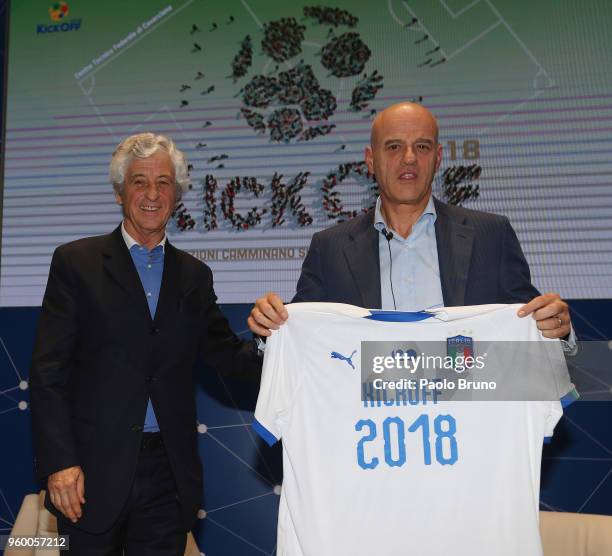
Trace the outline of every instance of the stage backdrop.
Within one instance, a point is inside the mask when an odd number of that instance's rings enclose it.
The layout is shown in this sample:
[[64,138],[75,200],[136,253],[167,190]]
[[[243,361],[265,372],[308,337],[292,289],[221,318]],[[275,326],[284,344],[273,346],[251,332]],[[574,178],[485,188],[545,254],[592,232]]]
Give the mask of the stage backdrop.
[[176,214],[170,240],[209,263],[215,272],[217,292],[222,302],[248,302],[269,289],[290,298],[312,233],[373,205],[376,191],[362,161],[371,121],[380,108],[403,99],[420,102],[438,115],[445,158],[434,191],[441,199],[507,215],[515,226],[539,289],[559,291],[566,298],[612,298],[612,203],[610,193],[612,129],[612,40],[608,27],[612,17],[610,2],[418,0],[342,1],[325,8],[301,1],[285,3],[262,0],[153,0],[108,5],[87,1],[19,0],[11,4],[2,239],[0,306],[37,306],[41,301],[52,251],[59,243],[109,231],[121,220],[107,180],[108,157],[122,136],[147,130],[171,135],[189,157],[193,185]]
[[[371,120],[379,109],[400,99],[421,102],[439,116],[445,159],[434,190],[442,200],[506,214],[516,227],[539,289],[555,289],[571,301],[575,328],[586,341],[612,338],[610,300],[612,266],[611,122],[612,117],[610,5],[607,1],[413,0],[345,1],[319,5],[258,0],[154,0],[109,4],[89,1],[15,0],[11,5],[3,194],[0,278],[0,533],[10,531],[23,496],[40,488],[33,478],[28,381],[32,344],[52,251],[57,245],[79,237],[109,232],[121,219],[106,177],[110,154],[122,136],[146,130],[170,134],[189,157],[193,185],[173,219],[171,241],[206,261],[215,270],[216,288],[224,306],[234,330],[248,337],[244,320],[255,296],[271,288],[290,298],[312,233],[371,206],[377,191],[362,162]],[[202,551],[209,555],[275,554],[277,503],[282,481],[279,446],[270,449],[249,430],[258,385],[224,380],[200,366],[196,370],[200,450],[205,470],[204,500],[195,533]],[[570,406],[544,453],[541,508],[612,514],[612,443],[610,436],[611,403],[588,401]],[[587,399],[611,388],[584,368],[571,370]]]

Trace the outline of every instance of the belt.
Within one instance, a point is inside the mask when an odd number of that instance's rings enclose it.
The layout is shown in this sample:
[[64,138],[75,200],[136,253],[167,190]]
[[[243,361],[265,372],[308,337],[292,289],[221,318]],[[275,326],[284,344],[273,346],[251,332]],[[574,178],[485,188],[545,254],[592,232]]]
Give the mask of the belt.
[[157,449],[163,447],[163,443],[162,436],[160,432],[144,432],[142,434],[140,447],[141,451],[149,451]]

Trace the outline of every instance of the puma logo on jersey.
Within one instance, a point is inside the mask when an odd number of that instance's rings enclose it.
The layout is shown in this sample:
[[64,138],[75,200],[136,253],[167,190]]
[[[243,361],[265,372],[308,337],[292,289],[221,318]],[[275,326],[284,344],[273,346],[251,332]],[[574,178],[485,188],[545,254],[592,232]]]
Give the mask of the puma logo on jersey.
[[357,353],[357,350],[354,350],[350,356],[345,356],[335,351],[331,352],[331,358],[333,359],[337,359],[348,362],[346,363],[351,366],[351,368],[355,369],[355,367],[352,361],[353,356]]

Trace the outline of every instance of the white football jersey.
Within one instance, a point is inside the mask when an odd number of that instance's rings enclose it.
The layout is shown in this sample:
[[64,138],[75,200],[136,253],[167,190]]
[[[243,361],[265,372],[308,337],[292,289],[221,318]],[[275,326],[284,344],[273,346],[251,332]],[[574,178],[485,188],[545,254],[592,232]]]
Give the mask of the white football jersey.
[[563,411],[559,398],[542,401],[440,401],[429,390],[410,399],[380,400],[380,394],[365,393],[361,370],[361,341],[385,341],[404,346],[409,342],[441,341],[455,350],[448,339],[461,338],[475,357],[483,341],[549,342],[553,347],[551,360],[542,365],[542,373],[550,373],[560,392],[574,396],[559,342],[543,339],[532,318],[517,318],[518,305],[490,305],[438,309],[427,313],[376,312],[347,305],[326,303],[288,304],[289,320],[267,340],[262,380],[253,427],[270,445],[282,438],[284,476],[279,511],[277,550],[278,556],[383,556],[387,555],[446,556],[529,556],[542,554],[538,520],[541,454],[543,439],[550,436]]

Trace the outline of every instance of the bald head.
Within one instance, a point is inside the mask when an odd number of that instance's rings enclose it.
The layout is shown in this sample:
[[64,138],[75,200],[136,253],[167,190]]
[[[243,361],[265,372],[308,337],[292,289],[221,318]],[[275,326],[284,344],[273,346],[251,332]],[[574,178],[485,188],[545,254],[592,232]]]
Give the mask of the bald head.
[[437,120],[429,110],[419,104],[408,102],[404,102],[390,106],[378,114],[375,118],[372,125],[370,143],[374,149],[385,134],[385,130],[400,125],[408,127],[418,126],[428,128],[434,136],[437,144],[438,140],[438,129]]
[[[407,226],[403,231],[407,234],[411,225],[410,217],[406,218],[405,211],[413,215],[420,214],[425,207],[431,194],[433,178],[442,161],[442,147],[438,141],[438,128],[436,119],[427,109],[418,104],[405,102],[393,105],[378,114],[373,123],[371,133],[371,144],[365,148],[365,160],[369,172],[375,176],[381,198],[383,212],[392,220],[397,217],[393,223],[397,232]],[[405,214],[400,218],[399,213]]]

